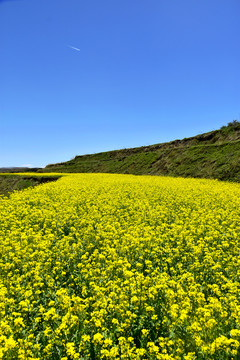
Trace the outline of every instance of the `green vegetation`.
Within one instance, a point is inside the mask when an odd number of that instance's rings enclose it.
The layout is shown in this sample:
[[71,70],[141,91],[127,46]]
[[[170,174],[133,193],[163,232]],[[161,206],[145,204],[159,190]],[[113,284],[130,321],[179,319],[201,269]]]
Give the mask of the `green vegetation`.
[[0,173],[20,173],[18,172],[24,173],[29,172],[27,173],[32,172],[30,173],[35,172],[36,172],[40,169],[42,168],[37,168],[21,167],[3,167],[1,168],[0,169]]
[[5,175],[0,174],[0,195],[7,195],[12,192],[16,190],[22,190],[29,187],[35,186],[39,184],[51,181],[55,181],[60,177],[58,176],[43,176],[35,175],[37,176],[27,175],[21,175],[3,174]]
[[87,172],[120,173],[159,175],[179,176],[186,177],[213,178],[240,182],[240,122],[235,120],[227,125],[218,130],[213,131],[193,137],[161,144],[111,151],[88,155],[78,156],[69,161],[61,163],[49,165],[40,171],[45,172],[56,172],[83,173]]

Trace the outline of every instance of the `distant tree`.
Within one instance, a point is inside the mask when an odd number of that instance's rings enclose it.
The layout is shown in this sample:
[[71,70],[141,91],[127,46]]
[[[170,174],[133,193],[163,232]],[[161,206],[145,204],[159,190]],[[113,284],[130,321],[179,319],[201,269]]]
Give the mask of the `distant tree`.
[[236,120],[232,120],[234,121],[228,123],[228,126],[235,127],[239,125],[240,123],[239,121],[235,119]]

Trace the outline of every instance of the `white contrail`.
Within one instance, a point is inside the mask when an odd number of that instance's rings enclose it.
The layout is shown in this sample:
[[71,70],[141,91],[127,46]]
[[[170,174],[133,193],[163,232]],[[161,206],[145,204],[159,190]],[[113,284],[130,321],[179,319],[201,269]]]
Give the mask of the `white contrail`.
[[76,47],[69,45],[67,46],[77,51],[80,51],[80,49]]

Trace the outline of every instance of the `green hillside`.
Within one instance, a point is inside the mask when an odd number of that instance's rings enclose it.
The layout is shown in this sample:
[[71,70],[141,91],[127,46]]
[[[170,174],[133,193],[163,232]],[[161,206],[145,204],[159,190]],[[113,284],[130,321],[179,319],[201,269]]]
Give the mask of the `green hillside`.
[[40,171],[45,172],[91,172],[114,173],[121,173],[159,175],[163,175],[189,177],[214,178],[222,180],[240,181],[240,122],[235,120],[218,130],[216,130],[189,138],[149,146],[111,151],[94,154],[78,156],[71,160],[66,162],[49,165]]

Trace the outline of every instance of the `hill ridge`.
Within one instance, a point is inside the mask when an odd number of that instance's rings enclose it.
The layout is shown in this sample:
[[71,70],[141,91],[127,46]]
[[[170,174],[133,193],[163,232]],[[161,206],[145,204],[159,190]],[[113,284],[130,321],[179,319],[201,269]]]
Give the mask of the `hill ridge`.
[[115,173],[127,173],[139,175],[164,175],[188,177],[195,177],[214,178],[222,180],[240,181],[240,122],[235,120],[227,125],[218,130],[215,130],[184,139],[144,146],[101,152],[93,154],[79,155],[68,161],[54,164],[47,165],[41,172],[92,172]]

